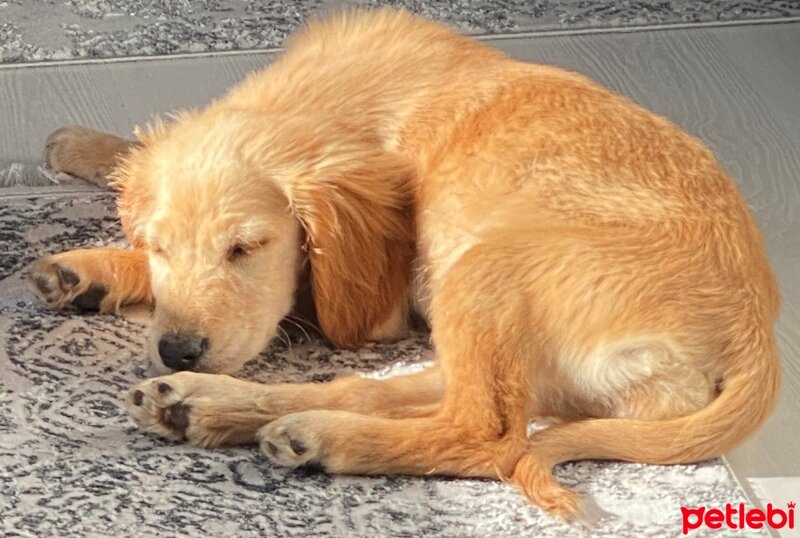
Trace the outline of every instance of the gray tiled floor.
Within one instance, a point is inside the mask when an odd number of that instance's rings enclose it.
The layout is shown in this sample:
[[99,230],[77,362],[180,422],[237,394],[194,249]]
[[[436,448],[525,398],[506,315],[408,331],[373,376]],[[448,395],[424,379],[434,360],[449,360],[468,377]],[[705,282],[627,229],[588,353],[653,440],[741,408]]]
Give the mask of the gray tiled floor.
[[[785,364],[785,383],[779,407],[767,425],[753,438],[728,457],[739,478],[774,476],[800,476],[800,432],[797,427],[800,416],[800,271],[800,243],[797,239],[800,210],[800,59],[800,23],[655,31],[631,33],[498,39],[493,44],[518,58],[556,64],[581,71],[668,117],[707,142],[738,181],[765,232],[769,253],[778,273],[784,297],[784,308],[778,331]],[[61,65],[19,69],[0,69],[0,114],[5,127],[0,132],[0,169],[13,162],[37,163],[45,135],[56,126],[77,123],[127,135],[134,124],[148,120],[150,114],[203,103],[241,78],[245,73],[271,60],[270,54],[256,53],[235,56],[78,65]]]

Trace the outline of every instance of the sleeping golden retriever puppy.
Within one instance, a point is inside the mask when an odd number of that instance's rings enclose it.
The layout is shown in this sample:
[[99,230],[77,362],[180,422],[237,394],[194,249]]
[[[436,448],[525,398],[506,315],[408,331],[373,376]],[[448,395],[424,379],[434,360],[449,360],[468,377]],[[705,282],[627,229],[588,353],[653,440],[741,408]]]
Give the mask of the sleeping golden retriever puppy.
[[[155,365],[171,370],[193,370],[144,381],[127,398],[134,421],[151,432],[205,446],[256,441],[273,462],[293,466],[314,462],[333,473],[445,474],[511,480],[540,506],[567,517],[579,513],[579,499],[554,481],[551,467],[567,460],[598,458],[662,464],[692,462],[719,455],[753,432],[771,411],[779,390],[779,364],[773,332],[779,300],[760,234],[736,187],[705,146],[667,121],[579,75],[551,67],[518,62],[446,28],[399,11],[349,12],[312,24],[293,39],[280,59],[202,110],[179,114],[170,124],[155,124],[133,145],[89,130],[59,130],[48,143],[50,163],[58,169],[97,179],[122,156],[113,176],[123,225],[133,249],[74,250],[39,261],[32,272],[38,293],[54,306],[73,305],[111,310],[128,302],[155,301],[150,357]],[[384,380],[350,377],[323,384],[260,385],[212,373],[234,372],[267,344],[290,309],[303,267],[308,265],[321,330],[336,345],[350,347],[403,334],[409,309],[417,308],[429,319],[439,363],[421,374]],[[562,422],[528,437],[527,428],[532,415],[556,416]]]

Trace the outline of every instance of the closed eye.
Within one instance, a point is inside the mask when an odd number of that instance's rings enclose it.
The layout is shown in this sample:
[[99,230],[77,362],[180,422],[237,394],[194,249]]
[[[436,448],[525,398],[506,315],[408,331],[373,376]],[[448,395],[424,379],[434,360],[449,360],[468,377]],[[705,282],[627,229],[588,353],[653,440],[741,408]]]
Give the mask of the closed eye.
[[234,262],[245,257],[250,253],[246,245],[242,243],[236,243],[230,247],[227,254],[227,258],[229,262]]
[[232,263],[242,260],[266,244],[269,240],[265,239],[260,241],[252,243],[247,243],[242,241],[238,241],[232,244],[228,250],[227,255],[227,260]]

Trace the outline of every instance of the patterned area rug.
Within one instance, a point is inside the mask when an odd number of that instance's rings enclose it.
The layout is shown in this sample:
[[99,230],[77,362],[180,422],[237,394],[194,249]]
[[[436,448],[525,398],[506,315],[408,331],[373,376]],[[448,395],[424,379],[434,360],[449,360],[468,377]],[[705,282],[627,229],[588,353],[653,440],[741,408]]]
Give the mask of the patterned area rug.
[[[589,527],[567,526],[527,503],[512,485],[487,481],[438,478],[329,476],[318,472],[274,467],[252,447],[208,451],[174,444],[134,429],[123,409],[123,393],[148,374],[144,346],[146,318],[56,314],[41,306],[29,291],[24,279],[25,266],[41,255],[75,247],[124,244],[114,213],[113,196],[102,191],[63,187],[58,190],[0,190],[0,474],[0,536],[199,536],[414,536],[659,537],[680,535],[680,506],[715,506],[748,501],[721,460],[686,466],[652,466],[615,463],[583,462],[560,466],[556,473],[563,483],[590,497],[604,516]],[[377,345],[354,352],[333,350],[312,337],[296,333],[288,343],[277,343],[246,367],[241,375],[266,382],[324,380],[343,373],[395,374],[423,367],[431,355],[424,333],[393,345]],[[716,531],[713,536],[741,536],[735,532]]]
[[256,49],[280,46],[288,33],[313,14],[344,6],[375,6],[388,5],[405,8],[433,19],[447,22],[470,34],[486,34],[563,29],[594,28],[764,19],[800,16],[800,2],[792,0],[630,0],[619,2],[612,0],[319,0],[170,0],[157,2],[134,0],[0,0],[0,62],[20,62],[69,59]]

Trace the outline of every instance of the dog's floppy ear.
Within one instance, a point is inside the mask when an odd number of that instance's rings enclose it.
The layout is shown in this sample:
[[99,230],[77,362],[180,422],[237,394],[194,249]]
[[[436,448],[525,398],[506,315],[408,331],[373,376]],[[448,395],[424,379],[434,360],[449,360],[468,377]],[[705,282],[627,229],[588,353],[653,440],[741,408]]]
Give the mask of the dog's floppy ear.
[[378,149],[346,151],[346,158],[324,159],[316,163],[313,170],[292,182],[288,194],[293,211],[302,224],[307,234],[306,247],[311,265],[311,277],[314,300],[320,325],[326,336],[339,347],[354,348],[364,343],[373,329],[386,320],[406,299],[415,251],[414,219],[410,193],[414,169],[398,156]]

